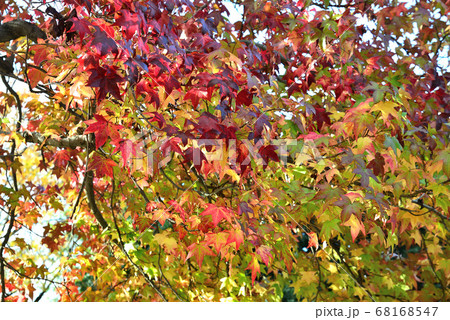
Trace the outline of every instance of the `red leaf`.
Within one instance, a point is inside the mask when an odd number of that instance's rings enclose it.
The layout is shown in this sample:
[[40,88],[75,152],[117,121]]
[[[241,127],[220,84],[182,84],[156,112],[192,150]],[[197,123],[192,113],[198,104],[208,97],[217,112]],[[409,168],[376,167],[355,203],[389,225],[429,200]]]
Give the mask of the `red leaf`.
[[121,152],[123,165],[127,165],[128,161],[129,160],[131,155],[137,156],[136,155],[136,147],[134,143],[131,140],[127,139],[118,139],[120,140],[115,140],[111,142],[117,146],[114,150],[114,152],[120,151]]
[[251,270],[251,273],[252,285],[254,284],[254,280],[256,279],[257,274],[260,274],[260,266],[256,256],[253,256],[246,270]]
[[66,167],[70,158],[69,154],[67,150],[63,150],[56,152],[54,156],[54,159],[56,166],[64,168]]
[[113,160],[105,158],[103,158],[97,155],[94,155],[92,161],[89,165],[88,167],[90,170],[94,170],[96,171],[96,175],[99,179],[100,178],[106,175],[107,176],[113,177],[113,167],[117,166],[117,165]]
[[198,88],[193,88],[187,92],[184,98],[184,100],[186,100],[190,99],[195,109],[197,108],[200,100],[203,99],[208,99],[208,90],[204,88],[196,89]]
[[244,233],[239,229],[233,229],[228,231],[229,235],[226,244],[229,244],[233,242],[236,244],[236,250],[239,250],[240,245],[244,242]]
[[173,137],[162,144],[161,149],[163,156],[167,156],[171,151],[176,152],[182,155],[183,154],[181,148],[180,150],[179,144],[181,143],[181,139],[178,137]]
[[248,89],[243,89],[245,90],[240,91],[237,96],[236,99],[236,105],[239,106],[243,106],[241,105],[248,106],[252,103],[253,95]]
[[267,166],[269,158],[276,162],[278,162],[280,161],[278,156],[276,152],[275,151],[275,146],[271,145],[265,145],[267,146],[262,146],[259,151],[259,153],[261,156],[264,162],[263,166],[264,170]]
[[95,137],[96,149],[104,145],[109,137],[113,140],[119,139],[120,137],[118,130],[122,128],[122,126],[111,123],[107,119],[100,115],[94,115],[95,119],[96,120],[92,119],[84,122],[88,124],[88,128],[85,130],[84,134],[94,133]]
[[315,113],[313,118],[317,123],[317,130],[320,131],[324,123],[331,125],[331,121],[329,117],[330,112],[327,112],[324,108],[320,107],[315,107]]
[[230,209],[223,207],[218,207],[213,204],[208,204],[208,208],[204,210],[201,214],[201,216],[211,215],[214,226],[216,227],[222,219],[226,219],[227,221],[231,223],[232,212]]
[[256,253],[259,255],[266,266],[268,266],[270,257],[271,258],[273,258],[272,254],[270,252],[272,249],[264,244],[256,249]]
[[92,68],[88,70],[91,74],[87,82],[88,86],[99,88],[97,92],[97,99],[102,100],[105,98],[107,93],[109,93],[117,99],[121,100],[120,91],[118,84],[124,80],[121,76],[117,74],[117,66],[107,66],[104,68],[100,67]]
[[89,27],[93,25],[92,24],[84,19],[79,19],[75,17],[69,20],[73,22],[73,24],[69,32],[78,32],[80,39],[81,43],[83,40],[85,35],[91,33],[91,31]]
[[141,21],[136,13],[132,13],[131,14],[129,10],[124,9],[117,12],[116,13],[116,21],[114,25],[121,26],[127,39],[129,39],[140,29],[138,28],[142,26],[142,21]]
[[174,208],[175,212],[179,213],[182,219],[185,220],[186,214],[185,210],[182,208],[181,204],[180,204],[174,200],[171,200],[167,202],[170,206]]
[[145,112],[142,114],[149,117],[147,120],[150,122],[157,122],[159,127],[162,128],[163,128],[165,124],[165,120],[163,116],[160,114],[156,112]]
[[113,39],[109,37],[107,33],[102,30],[97,26],[94,26],[95,30],[91,44],[91,46],[94,46],[97,50],[98,53],[102,56],[104,56],[110,53],[118,54],[118,48],[116,43]]
[[206,240],[208,245],[213,245],[217,253],[219,253],[224,246],[228,244],[227,242],[228,234],[225,232],[221,232],[217,233],[208,233],[204,236],[206,236]]
[[384,174],[384,169],[385,161],[383,156],[378,152],[375,155],[375,159],[371,160],[367,166],[368,169],[372,169],[375,175],[377,176],[381,175],[382,177]]

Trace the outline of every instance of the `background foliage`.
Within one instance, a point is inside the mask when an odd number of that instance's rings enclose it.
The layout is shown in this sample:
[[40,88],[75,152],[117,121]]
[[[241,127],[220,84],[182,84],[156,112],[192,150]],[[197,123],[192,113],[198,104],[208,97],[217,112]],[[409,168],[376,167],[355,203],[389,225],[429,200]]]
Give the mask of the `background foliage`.
[[[60,1],[7,1],[1,3],[0,50],[3,54],[0,67],[5,90],[0,95],[1,128],[0,141],[0,268],[2,301],[40,300],[46,294],[64,301],[447,301],[450,272],[448,241],[450,159],[449,154],[449,4],[442,1],[235,1],[169,0],[163,1],[99,0],[68,0]],[[163,167],[142,158],[138,141],[145,141]],[[200,146],[197,139],[218,139],[223,145]],[[281,153],[280,139],[289,144],[286,155]]]

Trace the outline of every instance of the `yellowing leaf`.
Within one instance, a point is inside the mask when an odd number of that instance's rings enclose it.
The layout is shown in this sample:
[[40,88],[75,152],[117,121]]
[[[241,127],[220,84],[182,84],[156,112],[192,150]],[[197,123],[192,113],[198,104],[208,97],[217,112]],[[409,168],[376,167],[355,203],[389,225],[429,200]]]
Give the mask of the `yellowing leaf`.
[[173,253],[175,253],[175,251],[178,245],[176,240],[175,239],[168,236],[168,232],[167,231],[163,231],[163,233],[159,233],[155,235],[154,236],[155,241],[160,245],[164,247],[166,252]]
[[389,101],[387,102],[380,102],[376,104],[372,107],[370,111],[372,112],[377,111],[381,111],[382,117],[382,119],[386,122],[387,119],[389,115],[392,115],[393,117],[398,119],[398,111],[394,108],[398,106],[398,104],[394,102]]
[[349,226],[351,230],[350,230],[353,242],[354,242],[360,231],[365,235],[366,234],[364,226],[358,219],[356,216],[352,214],[349,220],[341,225],[345,226]]
[[317,282],[317,278],[316,271],[305,271],[301,273],[302,275],[302,279],[301,277],[302,282],[307,284],[308,285],[312,283],[313,283]]

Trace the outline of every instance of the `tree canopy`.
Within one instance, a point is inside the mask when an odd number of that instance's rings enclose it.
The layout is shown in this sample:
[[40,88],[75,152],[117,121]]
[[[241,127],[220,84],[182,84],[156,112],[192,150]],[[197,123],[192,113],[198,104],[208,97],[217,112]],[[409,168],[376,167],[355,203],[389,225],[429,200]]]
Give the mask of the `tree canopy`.
[[349,1],[157,0],[107,0],[7,1],[0,3],[0,72],[4,88],[0,94],[0,288],[2,301],[34,301],[47,298],[63,301],[447,301],[450,276],[449,228],[449,115],[449,4],[442,1]]

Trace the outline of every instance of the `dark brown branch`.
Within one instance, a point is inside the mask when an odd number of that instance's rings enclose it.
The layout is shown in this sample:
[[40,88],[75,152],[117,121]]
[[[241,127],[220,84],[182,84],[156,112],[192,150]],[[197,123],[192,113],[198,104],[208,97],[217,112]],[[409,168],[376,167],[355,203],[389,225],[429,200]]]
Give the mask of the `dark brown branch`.
[[437,209],[431,206],[424,203],[420,200],[418,199],[414,199],[416,200],[412,200],[412,202],[420,206],[422,210],[423,207],[424,208],[434,213],[439,216],[439,217],[443,219],[450,220],[450,218],[445,216],[438,211],[437,210]]
[[95,217],[102,227],[104,229],[108,228],[108,224],[102,215],[96,204],[95,199],[95,195],[93,183],[94,174],[92,170],[91,170],[86,173],[85,181],[86,180],[85,186],[86,194],[88,199],[88,203],[91,210]]
[[0,43],[8,42],[8,41],[16,39],[20,37],[26,36],[35,42],[37,42],[37,39],[47,39],[45,32],[41,30],[38,26],[20,19],[14,19],[16,20],[9,21],[5,23],[0,25]]
[[15,216],[15,208],[10,209],[10,220],[9,225],[0,248],[0,277],[2,292],[1,301],[4,302],[6,301],[6,290],[5,271],[5,264],[6,262],[3,257],[3,253],[6,246],[9,240],[12,230],[14,224]]

